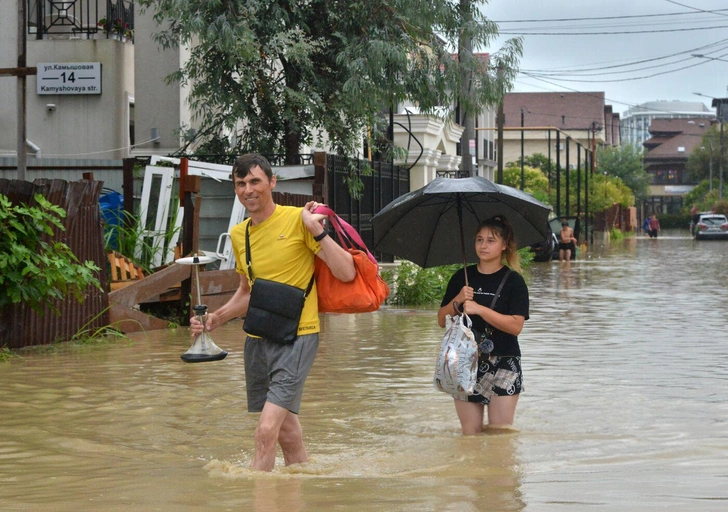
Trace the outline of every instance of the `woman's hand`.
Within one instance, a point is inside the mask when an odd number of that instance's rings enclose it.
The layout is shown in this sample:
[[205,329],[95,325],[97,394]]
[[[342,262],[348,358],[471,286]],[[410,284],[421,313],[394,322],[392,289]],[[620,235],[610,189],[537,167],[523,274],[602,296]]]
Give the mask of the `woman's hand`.
[[463,305],[463,311],[469,316],[478,315],[476,316],[481,316],[482,311],[484,307],[473,300],[466,300]]

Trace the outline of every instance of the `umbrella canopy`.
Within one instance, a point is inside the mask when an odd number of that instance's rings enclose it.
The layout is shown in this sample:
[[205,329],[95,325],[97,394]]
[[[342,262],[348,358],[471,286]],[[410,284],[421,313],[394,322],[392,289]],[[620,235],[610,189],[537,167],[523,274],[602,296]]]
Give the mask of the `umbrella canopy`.
[[448,264],[478,261],[474,246],[474,236],[480,222],[496,215],[504,215],[513,226],[517,245],[519,249],[548,239],[548,216],[550,209],[527,193],[511,187],[495,184],[482,177],[464,178],[437,178],[422,188],[395,199],[372,218],[375,249],[411,261],[424,268]]

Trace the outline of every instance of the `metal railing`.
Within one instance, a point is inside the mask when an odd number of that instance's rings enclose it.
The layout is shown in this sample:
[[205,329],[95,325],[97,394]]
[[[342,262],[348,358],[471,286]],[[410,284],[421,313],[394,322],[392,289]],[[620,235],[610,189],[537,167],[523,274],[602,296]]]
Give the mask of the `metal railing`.
[[27,14],[28,34],[34,35],[36,39],[57,38],[78,38],[89,39],[98,38],[99,34],[111,38],[133,40],[134,32],[134,2],[130,0],[28,0]]

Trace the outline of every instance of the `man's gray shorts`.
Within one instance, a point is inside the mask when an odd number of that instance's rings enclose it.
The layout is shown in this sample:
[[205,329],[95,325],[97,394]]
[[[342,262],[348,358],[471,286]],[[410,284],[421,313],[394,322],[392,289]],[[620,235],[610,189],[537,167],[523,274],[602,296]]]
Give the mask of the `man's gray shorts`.
[[261,412],[267,401],[286,409],[293,413],[298,414],[302,398],[305,381],[313,364],[319,344],[319,333],[298,336],[294,343],[284,344],[260,338],[247,337],[244,349],[244,358],[248,408],[248,412]]

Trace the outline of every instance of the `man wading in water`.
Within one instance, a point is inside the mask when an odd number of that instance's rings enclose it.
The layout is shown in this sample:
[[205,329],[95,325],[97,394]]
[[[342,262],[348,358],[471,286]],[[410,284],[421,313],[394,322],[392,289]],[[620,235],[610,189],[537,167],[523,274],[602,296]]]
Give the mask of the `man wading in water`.
[[[231,238],[240,278],[239,288],[227,303],[217,310],[207,315],[206,326],[209,331],[234,318],[245,316],[248,312],[253,282],[248,270],[246,257],[251,256],[252,272],[255,278],[283,283],[305,290],[313,277],[315,256],[321,258],[340,281],[349,282],[355,278],[356,270],[351,255],[328,236],[321,222],[326,216],[312,213],[319,203],[309,202],[304,208],[275,205],[271,194],[277,183],[269,162],[259,154],[247,154],[238,158],[233,167],[233,179],[236,195],[251,217],[231,229]],[[281,446],[286,465],[306,462],[308,458],[302,437],[302,429],[298,417],[305,381],[314,361],[319,341],[319,324],[317,294],[315,282],[305,300],[298,327],[298,336],[291,344],[248,335],[244,347],[245,370],[248,412],[261,412],[255,433],[255,451],[251,467],[258,470],[270,471],[274,468],[277,444]],[[203,327],[195,317],[190,321],[193,338],[202,333]],[[246,235],[249,237],[249,256],[246,247]]]

